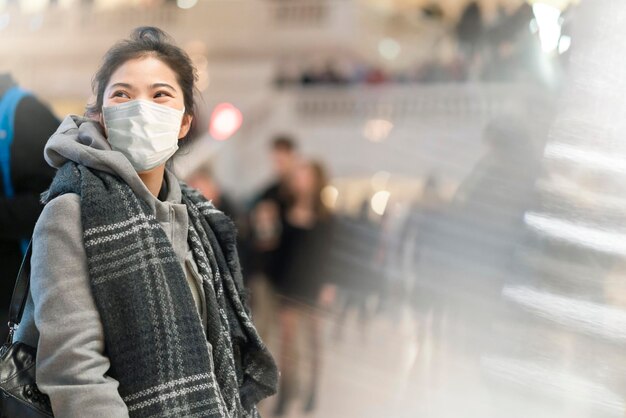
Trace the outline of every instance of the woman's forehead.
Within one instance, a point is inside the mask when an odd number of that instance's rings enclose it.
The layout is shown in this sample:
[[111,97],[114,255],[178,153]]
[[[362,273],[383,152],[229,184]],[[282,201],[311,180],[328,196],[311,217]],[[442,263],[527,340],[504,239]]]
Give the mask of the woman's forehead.
[[168,84],[176,89],[180,89],[175,72],[166,64],[157,58],[152,56],[130,59],[118,67],[113,73],[107,86],[111,86],[117,83],[122,83],[127,84],[135,88],[152,87],[159,84]]

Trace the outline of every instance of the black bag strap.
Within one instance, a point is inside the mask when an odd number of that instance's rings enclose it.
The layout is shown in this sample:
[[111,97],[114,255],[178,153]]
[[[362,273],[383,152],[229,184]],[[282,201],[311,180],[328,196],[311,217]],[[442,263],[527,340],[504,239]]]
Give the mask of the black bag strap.
[[9,338],[11,339],[16,326],[20,323],[27,300],[30,284],[30,264],[32,252],[32,241],[29,243],[18,274],[15,285],[10,305],[9,318],[9,325],[10,331]]

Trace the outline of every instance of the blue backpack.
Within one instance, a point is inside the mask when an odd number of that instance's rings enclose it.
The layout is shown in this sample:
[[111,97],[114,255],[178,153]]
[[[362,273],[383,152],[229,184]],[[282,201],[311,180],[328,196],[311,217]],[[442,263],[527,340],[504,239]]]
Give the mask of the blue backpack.
[[[16,85],[8,89],[4,94],[0,100],[0,173],[2,177],[3,186],[5,197],[10,198],[14,197],[15,193],[11,177],[11,146],[14,135],[14,129],[15,113],[18,105],[23,97],[30,94]],[[21,240],[22,253],[25,253],[28,245],[28,240]]]

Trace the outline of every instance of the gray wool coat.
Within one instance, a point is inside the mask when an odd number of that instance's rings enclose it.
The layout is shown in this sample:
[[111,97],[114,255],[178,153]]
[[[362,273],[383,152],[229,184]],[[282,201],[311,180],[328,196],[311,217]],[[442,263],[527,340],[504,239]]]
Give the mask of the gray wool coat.
[[[15,340],[37,347],[36,379],[41,390],[49,395],[55,416],[67,418],[79,417],[106,418],[128,417],[128,411],[117,390],[118,382],[106,374],[111,364],[105,353],[103,329],[90,287],[84,246],[79,195],[65,194],[54,199],[46,205],[36,225],[33,236],[33,253],[31,263],[31,288],[23,318],[16,332]],[[187,243],[188,217],[185,205],[181,203],[181,189],[173,173],[166,170],[162,200],[155,198],[145,186],[127,159],[121,153],[111,150],[97,123],[78,123],[79,117],[71,116],[66,118],[48,142],[44,150],[46,161],[57,169],[70,160],[89,167],[118,175],[130,186],[137,196],[146,201],[171,242],[184,271],[206,331],[206,303],[200,276]]]

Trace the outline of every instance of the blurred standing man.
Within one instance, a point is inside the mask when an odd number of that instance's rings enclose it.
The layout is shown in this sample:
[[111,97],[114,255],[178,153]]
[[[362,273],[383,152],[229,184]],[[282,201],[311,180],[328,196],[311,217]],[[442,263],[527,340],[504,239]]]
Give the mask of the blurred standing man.
[[276,178],[273,181],[258,198],[256,202],[267,201],[277,204],[279,210],[283,211],[286,207],[288,203],[288,182],[293,172],[298,160],[297,149],[295,141],[289,136],[282,135],[275,138],[272,143],[271,155]]
[[267,338],[271,325],[277,319],[275,309],[273,285],[280,261],[276,256],[277,250],[281,241],[283,222],[290,198],[288,188],[289,181],[297,164],[298,158],[295,140],[288,136],[280,135],[273,140],[271,148],[271,154],[275,175],[273,182],[254,199],[250,217],[250,243],[251,261],[249,267],[249,286],[252,293],[252,306],[254,313],[255,323],[261,336]]
[[55,172],[44,160],[43,148],[46,142],[58,127],[59,122],[49,109],[36,98],[19,87],[9,74],[0,74],[0,256],[0,340],[4,341],[8,332],[8,307],[13,288],[24,250],[43,207],[40,203],[40,195],[50,184]]

